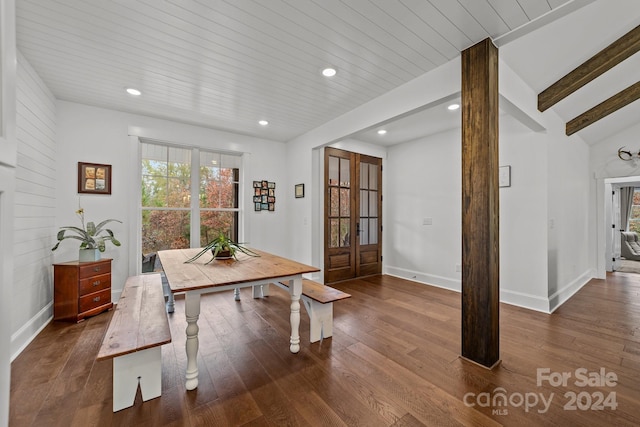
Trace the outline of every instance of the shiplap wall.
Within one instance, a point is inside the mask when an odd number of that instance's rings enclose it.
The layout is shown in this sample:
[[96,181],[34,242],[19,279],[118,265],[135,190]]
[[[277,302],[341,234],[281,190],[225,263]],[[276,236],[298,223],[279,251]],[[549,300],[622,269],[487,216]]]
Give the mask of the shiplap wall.
[[56,132],[56,102],[53,95],[21,53],[17,54],[17,125],[18,157],[16,174],[14,245],[14,283],[11,292],[11,353],[13,359],[41,328],[46,324],[52,315],[53,290],[51,268],[52,259],[51,248],[56,231],[55,222],[56,178],[55,172]]

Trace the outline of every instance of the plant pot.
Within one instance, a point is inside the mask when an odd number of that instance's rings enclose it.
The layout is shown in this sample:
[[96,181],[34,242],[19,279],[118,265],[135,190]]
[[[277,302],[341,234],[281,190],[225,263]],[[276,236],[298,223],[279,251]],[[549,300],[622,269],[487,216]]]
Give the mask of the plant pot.
[[[215,257],[215,259],[230,259],[232,256],[230,249],[225,251],[220,251]],[[214,250],[212,250],[212,253],[214,253]]]
[[91,262],[95,261],[100,260],[101,257],[99,249],[80,249],[79,252],[79,261],[82,262]]

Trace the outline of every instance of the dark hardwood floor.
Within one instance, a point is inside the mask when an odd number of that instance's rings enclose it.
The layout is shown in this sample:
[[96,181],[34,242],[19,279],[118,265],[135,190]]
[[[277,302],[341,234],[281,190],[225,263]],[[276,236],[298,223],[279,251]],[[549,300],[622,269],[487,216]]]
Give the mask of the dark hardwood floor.
[[[289,353],[289,295],[273,285],[270,298],[253,300],[248,289],[242,289],[242,302],[235,302],[231,292],[203,296],[200,320],[199,388],[188,392],[184,389],[185,349],[184,299],[176,300],[176,312],[169,317],[174,342],[163,347],[162,397],[143,403],[139,392],[134,407],[112,413],[112,361],[94,361],[112,312],[99,315],[78,324],[52,322],[12,364],[10,426],[348,426],[495,425],[524,426],[637,426],[640,422],[640,275],[617,273],[592,281],[551,316],[507,305],[501,304],[501,365],[492,372],[460,359],[460,294],[387,276],[350,281],[336,286],[354,296],[334,305],[334,336],[320,343],[308,344],[308,317],[302,312],[301,351],[296,355]],[[565,385],[538,380],[537,370],[547,368],[553,381],[564,372],[571,373]],[[599,384],[601,368],[610,375],[608,384]],[[583,367],[593,386],[582,386],[582,372]],[[614,386],[611,372],[618,378]]]

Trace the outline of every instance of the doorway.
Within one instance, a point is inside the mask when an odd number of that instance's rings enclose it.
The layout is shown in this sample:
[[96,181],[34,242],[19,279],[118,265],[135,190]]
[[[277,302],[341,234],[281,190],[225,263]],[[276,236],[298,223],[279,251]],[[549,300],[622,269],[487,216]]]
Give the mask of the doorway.
[[324,186],[325,195],[324,218],[324,283],[327,284],[349,279],[382,273],[382,159],[375,157],[328,147],[325,149]]
[[[638,233],[638,215],[640,211],[638,204],[638,197],[633,197],[631,214],[623,219],[621,207],[629,205],[628,194],[623,197],[623,189],[640,187],[640,176],[630,176],[628,177],[606,178],[601,180],[597,190],[603,189],[601,193],[597,195],[602,209],[602,221],[598,221],[598,235],[602,237],[602,245],[598,245],[605,257],[598,258],[598,278],[604,278],[607,272],[640,273],[640,261],[634,256],[630,256],[628,248],[622,248],[628,239],[625,232],[633,231]],[[623,203],[623,198],[628,201]],[[627,231],[627,222],[629,227]]]

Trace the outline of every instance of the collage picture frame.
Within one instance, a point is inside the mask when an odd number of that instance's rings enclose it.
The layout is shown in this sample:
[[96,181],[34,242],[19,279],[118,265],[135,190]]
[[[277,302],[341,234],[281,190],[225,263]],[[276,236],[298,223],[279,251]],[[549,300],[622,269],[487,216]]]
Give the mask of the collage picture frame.
[[254,195],[253,194],[254,211],[275,211],[276,196],[275,195],[276,183],[265,180],[261,180],[259,181],[253,181]]

